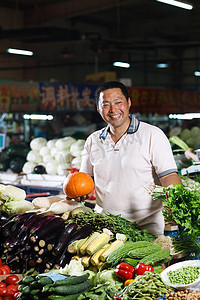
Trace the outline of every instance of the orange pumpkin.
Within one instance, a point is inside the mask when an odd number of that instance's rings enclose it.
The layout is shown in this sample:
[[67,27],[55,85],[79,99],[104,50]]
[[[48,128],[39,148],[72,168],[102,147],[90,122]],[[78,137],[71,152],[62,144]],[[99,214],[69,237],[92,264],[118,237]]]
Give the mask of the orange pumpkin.
[[68,175],[65,179],[63,183],[63,190],[66,196],[70,198],[76,198],[90,194],[94,189],[94,182],[91,176],[83,172],[76,172],[78,173],[73,173]]

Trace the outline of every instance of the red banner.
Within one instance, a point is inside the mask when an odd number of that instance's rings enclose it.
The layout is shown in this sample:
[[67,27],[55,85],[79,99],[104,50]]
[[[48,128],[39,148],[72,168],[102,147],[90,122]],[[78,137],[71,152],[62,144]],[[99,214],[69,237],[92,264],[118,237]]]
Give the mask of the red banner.
[[132,111],[142,113],[164,113],[168,114],[173,113],[199,112],[200,112],[200,92],[185,91],[177,90],[166,90],[158,89],[136,88],[129,88],[129,92],[132,102]]

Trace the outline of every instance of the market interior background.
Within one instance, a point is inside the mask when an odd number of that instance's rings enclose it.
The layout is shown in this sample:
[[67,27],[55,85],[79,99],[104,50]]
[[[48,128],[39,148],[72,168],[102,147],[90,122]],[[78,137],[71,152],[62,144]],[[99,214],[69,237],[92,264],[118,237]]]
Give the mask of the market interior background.
[[[192,10],[187,10],[159,2],[155,0],[97,0],[93,1],[71,0],[60,1],[56,0],[0,0],[0,80],[8,80],[33,82],[37,81],[46,82],[62,81],[70,83],[80,83],[97,84],[106,79],[108,74],[114,74],[117,80],[121,80],[129,87],[199,91],[200,77],[195,76],[195,71],[200,71],[200,0],[189,0],[194,6]],[[86,136],[96,129],[101,128],[104,124],[96,112],[83,114],[77,111],[60,116],[55,115],[52,122],[41,122],[36,124],[32,122],[31,133],[25,134],[30,129],[23,124],[23,114],[19,113],[9,114],[4,119],[11,141],[26,140],[37,135],[33,128],[37,127],[46,126],[47,131],[52,133],[50,137],[70,134],[78,131],[79,137]],[[177,121],[169,120],[168,115],[150,114],[138,117],[159,126],[167,133],[175,126],[183,125]],[[6,52],[9,47],[34,51],[34,55],[30,57],[10,54]],[[130,68],[126,69],[112,66],[114,61],[121,61],[130,63]],[[158,68],[157,63],[168,63],[168,68]],[[198,123],[196,118],[190,125],[188,120],[183,126],[192,126]],[[100,78],[94,74],[104,73],[105,77]],[[81,128],[85,128],[85,132],[80,132]]]

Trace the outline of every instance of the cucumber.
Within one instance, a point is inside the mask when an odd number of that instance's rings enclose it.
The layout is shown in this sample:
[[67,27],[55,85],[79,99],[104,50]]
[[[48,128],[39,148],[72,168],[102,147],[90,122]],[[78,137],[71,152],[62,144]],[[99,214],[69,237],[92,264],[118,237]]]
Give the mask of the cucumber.
[[29,286],[28,285],[24,287],[22,291],[21,291],[23,295],[25,295],[29,294],[31,290]]
[[65,279],[55,281],[53,285],[54,286],[68,285],[72,285],[81,283],[87,280],[89,276],[89,273],[86,273],[80,276],[71,276]]
[[34,296],[35,295],[39,295],[41,293],[41,289],[34,289],[30,291],[30,295]]
[[38,283],[38,281],[33,281],[35,282],[31,282],[29,286],[30,286],[31,290],[36,289],[37,289],[41,288],[41,284]]
[[34,281],[35,281],[35,276],[27,276],[25,277],[17,283],[22,284],[20,283],[24,284],[29,284]]
[[72,285],[64,285],[52,287],[49,290],[50,294],[52,292],[57,294],[60,295],[71,295],[76,293],[80,293],[84,291],[88,288],[90,287],[90,281],[88,278],[87,280],[81,283]]
[[53,281],[50,277],[46,276],[40,276],[37,282],[41,285],[43,286],[48,285],[53,283]]
[[81,293],[77,293],[75,294],[62,296],[60,295],[52,295],[48,296],[48,299],[53,300],[76,300],[77,298],[80,294]]

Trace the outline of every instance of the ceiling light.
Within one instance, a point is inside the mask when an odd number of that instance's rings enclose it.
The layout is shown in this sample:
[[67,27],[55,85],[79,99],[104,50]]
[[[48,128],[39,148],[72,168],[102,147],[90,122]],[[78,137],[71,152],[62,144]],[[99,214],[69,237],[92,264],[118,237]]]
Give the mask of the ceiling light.
[[28,56],[32,56],[33,54],[33,52],[31,51],[18,49],[10,48],[8,48],[7,51],[8,53],[13,54],[24,55]]
[[168,64],[166,63],[157,63],[156,66],[158,68],[167,68],[168,66]]
[[184,114],[171,114],[169,115],[169,119],[186,119],[190,120],[196,118],[200,118],[200,113],[186,113]]
[[200,76],[200,71],[195,71],[194,74],[196,76]]
[[117,67],[128,68],[130,67],[130,64],[129,63],[121,62],[116,61],[116,62],[113,63],[113,65]]
[[161,2],[167,4],[168,4],[182,8],[190,10],[193,8],[193,4],[192,6],[191,4],[180,1],[172,0],[158,0],[156,1]]
[[53,120],[53,115],[49,115],[35,114],[29,114],[31,115],[27,114],[25,114],[24,113],[23,118],[29,120],[27,119],[36,120]]

